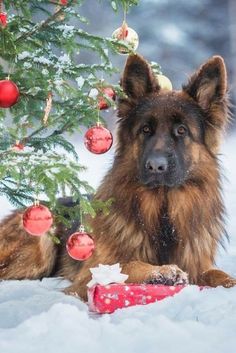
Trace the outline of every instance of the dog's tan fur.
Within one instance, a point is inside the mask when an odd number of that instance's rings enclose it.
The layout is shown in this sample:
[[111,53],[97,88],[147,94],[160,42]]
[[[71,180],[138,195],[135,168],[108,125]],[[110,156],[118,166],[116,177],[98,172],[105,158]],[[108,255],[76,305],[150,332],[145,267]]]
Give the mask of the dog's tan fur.
[[[160,276],[167,277],[171,276],[176,278],[184,276],[183,271],[188,273],[190,283],[214,286],[222,285],[228,287],[235,285],[236,281],[224,272],[214,268],[214,261],[218,244],[222,241],[224,230],[223,218],[224,208],[222,201],[219,168],[217,158],[221,135],[225,128],[228,118],[227,86],[225,65],[221,57],[213,57],[194,74],[182,91],[165,92],[161,90],[159,85],[147,62],[138,55],[129,56],[122,80],[122,85],[127,97],[119,100],[119,118],[118,141],[115,162],[99,188],[95,197],[105,201],[111,198],[114,200],[109,215],[100,213],[90,221],[96,246],[96,250],[91,258],[78,266],[68,256],[64,249],[58,258],[55,248],[45,234],[40,238],[31,237],[24,232],[21,222],[21,213],[16,213],[4,220],[0,228],[0,274],[3,279],[18,278],[37,278],[50,275],[58,261],[56,273],[72,280],[72,284],[65,292],[86,298],[86,286],[91,277],[89,269],[96,266],[100,263],[107,264],[121,263],[123,272],[129,275],[127,282],[148,282]],[[198,105],[206,112],[205,145],[193,142],[186,138],[187,158],[191,158],[192,164],[191,176],[196,182],[187,182],[177,188],[167,189],[164,185],[154,189],[149,189],[139,183],[135,175],[137,158],[140,152],[140,144],[133,140],[125,130],[125,121],[139,101],[147,96],[155,98],[157,94],[164,109],[169,96],[174,105],[181,110],[182,105],[190,102]],[[167,251],[162,247],[157,230],[161,227],[163,207],[167,207],[166,213],[170,222],[177,231],[178,237],[170,241]],[[194,126],[192,126],[193,136],[195,133]],[[162,143],[160,138],[158,148]]]

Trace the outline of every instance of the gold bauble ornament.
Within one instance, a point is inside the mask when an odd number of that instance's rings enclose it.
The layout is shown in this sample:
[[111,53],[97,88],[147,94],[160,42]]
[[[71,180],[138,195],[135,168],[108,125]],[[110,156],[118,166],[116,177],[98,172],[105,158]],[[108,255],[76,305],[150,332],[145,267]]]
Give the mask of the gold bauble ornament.
[[162,90],[166,90],[171,91],[173,88],[172,84],[169,78],[164,75],[160,74],[157,74],[156,77],[159,84]]
[[137,33],[132,28],[128,27],[127,23],[124,21],[121,27],[117,28],[112,34],[112,38],[118,41],[123,44],[127,45],[129,49],[127,49],[123,47],[118,47],[117,49],[118,53],[122,55],[126,55],[130,53],[130,51],[134,51],[138,48],[139,42],[139,38]]

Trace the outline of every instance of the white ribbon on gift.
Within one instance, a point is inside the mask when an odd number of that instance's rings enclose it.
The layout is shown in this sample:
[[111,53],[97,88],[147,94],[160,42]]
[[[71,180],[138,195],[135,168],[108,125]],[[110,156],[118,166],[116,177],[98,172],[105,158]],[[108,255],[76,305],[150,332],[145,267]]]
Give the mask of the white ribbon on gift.
[[98,267],[90,268],[90,272],[92,273],[92,278],[90,282],[87,285],[89,288],[97,284],[103,285],[107,285],[113,283],[123,283],[127,280],[128,276],[129,275],[123,274],[121,272],[121,268],[119,263],[117,263],[113,265],[105,265],[99,264],[99,266]]

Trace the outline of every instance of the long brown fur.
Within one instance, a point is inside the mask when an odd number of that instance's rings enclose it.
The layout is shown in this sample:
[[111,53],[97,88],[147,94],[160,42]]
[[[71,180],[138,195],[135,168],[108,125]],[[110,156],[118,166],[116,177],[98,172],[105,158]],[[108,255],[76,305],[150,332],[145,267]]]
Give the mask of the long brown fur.
[[[194,74],[182,91],[167,92],[161,89],[148,63],[139,55],[133,55],[128,58],[122,81],[122,86],[127,96],[119,101],[119,115],[118,140],[115,159],[111,169],[104,179],[95,196],[99,200],[114,200],[108,215],[100,213],[90,221],[96,246],[93,256],[82,264],[77,264],[68,257],[65,250],[56,250],[45,234],[41,239],[28,236],[23,230],[21,223],[21,214],[17,213],[7,218],[0,228],[1,255],[0,266],[0,275],[2,279],[17,278],[37,278],[55,273],[74,281],[66,292],[86,299],[86,286],[91,278],[89,269],[100,264],[108,264],[121,263],[123,272],[129,275],[127,282],[150,282],[161,277],[165,278],[172,277],[178,282],[178,278],[185,278],[183,271],[188,274],[190,283],[214,286],[222,285],[228,287],[235,285],[236,281],[224,272],[213,268],[217,247],[223,241],[224,229],[224,208],[221,196],[221,187],[219,167],[217,156],[221,136],[227,123],[228,115],[227,87],[225,66],[222,57],[213,57]],[[160,186],[154,189],[150,189],[140,183],[137,177],[137,160],[140,153],[141,144],[133,137],[132,115],[138,104],[142,106],[148,103],[152,111],[151,102],[158,98],[160,113],[170,115],[178,109],[181,115],[192,110],[201,108],[206,118],[203,144],[197,141],[198,128],[190,121],[194,141],[186,140],[186,159],[191,160],[190,177],[181,186],[171,188]],[[164,142],[160,136],[156,148],[160,148]],[[173,230],[166,231],[166,224],[171,224]]]

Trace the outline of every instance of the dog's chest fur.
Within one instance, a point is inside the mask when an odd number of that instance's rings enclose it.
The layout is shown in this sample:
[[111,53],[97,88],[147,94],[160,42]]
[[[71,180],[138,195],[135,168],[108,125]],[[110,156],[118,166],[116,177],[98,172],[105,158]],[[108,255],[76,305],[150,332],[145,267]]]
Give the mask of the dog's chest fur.
[[176,230],[174,226],[171,222],[168,215],[167,210],[164,208],[161,215],[158,223],[159,225],[159,229],[157,229],[157,233],[154,240],[154,246],[155,246],[155,242],[157,238],[157,247],[155,247],[159,258],[160,264],[169,264],[173,254],[174,249],[178,242],[178,238]]
[[171,263],[175,249],[178,244],[178,235],[174,225],[171,221],[168,213],[168,209],[167,204],[165,199],[163,202],[158,202],[156,206],[157,212],[150,215],[151,209],[148,216],[142,211],[142,204],[136,207],[136,215],[138,215],[138,222],[137,226],[140,227],[143,233],[144,237],[148,237],[151,248],[158,263],[158,265],[168,264]]

